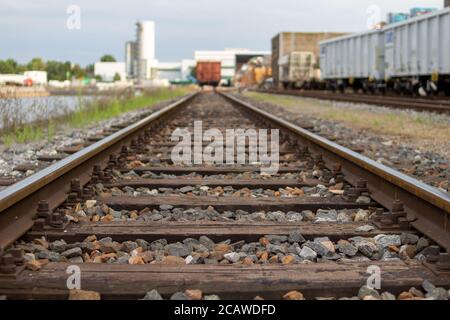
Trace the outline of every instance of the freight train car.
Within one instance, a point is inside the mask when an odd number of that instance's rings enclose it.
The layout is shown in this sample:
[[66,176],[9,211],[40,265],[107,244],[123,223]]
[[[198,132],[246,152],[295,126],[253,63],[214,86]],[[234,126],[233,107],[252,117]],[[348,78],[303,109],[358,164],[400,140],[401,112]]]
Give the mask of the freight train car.
[[221,80],[221,61],[198,61],[196,67],[196,78],[199,85],[204,86],[202,85],[218,86]]
[[355,90],[372,91],[383,88],[384,72],[384,39],[382,31],[377,30],[368,32],[331,39],[320,43],[322,77],[326,80],[327,89],[344,91],[348,87],[354,88]]
[[371,92],[391,90],[401,94],[408,94],[425,96],[442,92],[450,96],[450,7],[442,10],[388,26],[381,30],[372,31],[328,40],[320,42],[322,76],[328,88],[334,90],[338,89],[342,91],[349,87],[358,90]]
[[446,9],[420,16],[416,18],[388,26],[384,29],[385,45],[385,73],[389,87],[393,88],[396,92],[404,92],[425,95],[440,92],[444,92],[450,96],[450,7]]
[[313,52],[301,51],[303,52],[292,52],[279,59],[280,72],[279,76],[279,80],[284,88],[303,88],[305,84],[310,82],[314,80],[320,80],[315,78],[315,74],[316,58]]

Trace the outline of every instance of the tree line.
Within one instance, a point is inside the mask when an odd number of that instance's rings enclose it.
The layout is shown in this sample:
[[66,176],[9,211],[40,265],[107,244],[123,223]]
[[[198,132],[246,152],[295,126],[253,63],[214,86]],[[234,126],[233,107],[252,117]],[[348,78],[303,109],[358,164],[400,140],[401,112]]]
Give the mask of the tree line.
[[[74,79],[82,79],[86,77],[94,78],[94,64],[90,64],[82,68],[79,64],[74,64],[69,61],[64,62],[53,60],[44,61],[42,58],[36,57],[25,64],[21,64],[13,59],[0,60],[0,74],[20,74],[26,71],[46,71],[47,73],[48,80],[57,80],[61,81]],[[111,55],[107,54],[101,57],[100,61],[105,62],[114,62],[117,60]]]

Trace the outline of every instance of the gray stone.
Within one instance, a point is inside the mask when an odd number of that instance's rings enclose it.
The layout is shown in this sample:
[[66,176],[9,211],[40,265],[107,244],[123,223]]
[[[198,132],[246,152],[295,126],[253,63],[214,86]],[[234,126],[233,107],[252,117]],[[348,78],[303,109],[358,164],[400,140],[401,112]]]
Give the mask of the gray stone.
[[417,252],[421,252],[424,248],[428,247],[430,244],[428,239],[424,237],[421,237],[418,241],[416,246],[417,248]]
[[328,248],[321,244],[316,242],[307,241],[307,242],[303,245],[308,247],[314,251],[319,255],[321,256],[325,256],[330,252],[328,249]]
[[447,300],[448,298],[448,291],[443,288],[436,288],[431,291],[427,293],[425,297],[430,299],[437,300]]
[[337,222],[344,223],[351,222],[351,218],[348,214],[344,212],[340,212],[339,214],[338,212],[337,218]]
[[376,228],[370,225],[364,225],[362,226],[361,226],[355,229],[356,232],[369,232],[375,229]]
[[51,261],[52,262],[59,262],[61,258],[59,253],[52,251],[42,251],[37,254],[37,255],[39,259],[47,259]]
[[404,244],[415,244],[419,241],[419,237],[417,235],[409,233],[402,233],[401,236],[401,243]]
[[186,186],[181,188],[178,190],[182,193],[186,193],[191,192],[195,190],[195,188],[191,186]]
[[428,293],[433,291],[436,287],[428,280],[424,280],[422,284],[422,288]]
[[270,243],[266,247],[267,250],[271,253],[277,254],[278,253],[286,254],[288,251],[288,250],[287,246],[283,245],[278,245]]
[[396,296],[388,292],[383,292],[381,295],[381,299],[384,300],[396,300]]
[[150,248],[152,251],[163,250],[164,250],[164,248],[167,244],[167,240],[165,239],[160,239],[155,241],[154,241],[150,244]]
[[306,241],[306,240],[299,231],[293,231],[289,233],[289,236],[288,241],[291,243],[302,243]]
[[325,210],[319,209],[316,214],[315,221],[318,222],[336,222],[337,220],[337,211],[335,210]]
[[182,292],[178,292],[174,293],[171,297],[170,300],[189,300],[189,298]]
[[204,245],[204,246],[210,250],[214,249],[215,245],[214,241],[213,241],[206,236],[201,236],[199,239],[200,244]]
[[147,292],[143,298],[142,300],[163,300],[163,299],[160,294],[159,294],[157,290],[152,290],[148,292]]
[[177,243],[167,245],[165,249],[166,249],[169,254],[170,255],[180,257],[185,257],[189,255],[190,251],[187,247],[187,246],[181,243],[177,242]]
[[137,245],[145,250],[148,250],[150,247],[150,243],[149,243],[146,241],[142,239],[137,239],[136,242]]
[[361,204],[370,204],[371,202],[371,198],[366,196],[359,196],[356,201],[356,203]]
[[378,235],[374,237],[374,238],[377,244],[383,248],[386,248],[390,246],[401,246],[401,240],[399,235]]
[[70,249],[65,251],[61,253],[62,256],[67,258],[68,259],[72,258],[73,257],[80,256],[82,255],[82,251],[81,248],[77,247]]
[[439,255],[440,251],[440,250],[439,246],[433,246],[435,245],[427,247],[421,251],[421,255],[422,254],[426,256],[435,256]]
[[273,235],[265,235],[265,238],[271,243],[279,244],[287,241],[288,239],[288,237],[287,236]]
[[386,250],[382,255],[381,260],[384,261],[391,261],[400,260],[399,256],[394,252],[392,252],[388,250]]
[[136,242],[130,241],[126,241],[124,242],[123,243],[123,250],[129,253],[134,250],[138,247],[138,244]]
[[380,299],[380,296],[377,290],[370,288],[367,286],[362,286],[359,291],[358,294],[359,299],[361,299],[361,301],[364,297],[369,296],[376,297],[374,298]]
[[289,211],[286,215],[286,219],[290,222],[301,222],[303,219],[302,213]]
[[241,256],[239,255],[241,254],[234,252],[230,252],[232,253],[228,253],[224,255],[224,258],[233,263],[235,263],[239,261]]
[[316,257],[317,259],[317,254],[314,250],[309,247],[305,245],[301,250],[297,249],[299,256],[304,259],[307,260],[313,261]]
[[162,205],[160,205],[159,208],[161,210],[172,210],[173,208],[173,206],[172,205],[164,204]]
[[337,244],[337,247],[338,251],[346,255],[351,257],[355,256],[358,251],[358,248],[348,242],[341,242]]
[[80,256],[75,256],[77,257],[73,257],[69,259],[70,264],[71,263],[75,263],[79,264],[84,263],[84,261],[82,257]]
[[285,219],[285,213],[280,211],[276,211],[274,212],[268,212],[267,215],[267,219],[271,221],[281,221]]
[[49,249],[56,252],[61,253],[66,250],[67,243],[63,240],[58,240],[51,242],[49,245]]

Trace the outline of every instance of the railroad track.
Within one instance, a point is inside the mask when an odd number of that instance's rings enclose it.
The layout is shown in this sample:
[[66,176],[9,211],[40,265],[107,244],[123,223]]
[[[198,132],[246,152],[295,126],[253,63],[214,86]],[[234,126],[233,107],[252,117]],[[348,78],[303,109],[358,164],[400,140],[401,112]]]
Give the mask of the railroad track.
[[450,113],[450,100],[430,99],[407,97],[400,97],[376,95],[341,93],[335,93],[323,91],[311,91],[289,90],[274,90],[257,90],[260,92],[275,94],[281,94],[305,97],[306,98],[313,98],[337,101],[361,103],[388,107],[393,108],[441,113]]
[[[66,299],[70,294],[67,284],[69,266],[79,266],[82,289],[99,293],[103,299],[138,299],[155,288],[163,297],[194,295],[198,298],[198,292],[184,290],[201,290],[205,298],[247,299],[259,296],[266,299],[331,297],[338,298],[362,295],[360,288],[366,284],[374,267],[380,270],[382,290],[397,295],[413,287],[420,288],[425,280],[437,286],[450,287],[450,233],[449,226],[450,199],[441,192],[261,110],[226,93],[197,93],[186,97],[98,141],[0,192],[0,246],[2,250],[0,268],[0,293],[11,299],[38,298]],[[188,165],[174,164],[171,155],[176,143],[170,139],[176,128],[191,128],[197,120],[202,120],[202,130],[239,128],[280,130],[279,169],[277,174],[267,174],[258,163],[216,165],[194,164]],[[428,295],[442,295],[442,291],[428,288]],[[231,152],[229,156],[234,163],[238,154]],[[416,290],[408,293],[413,298],[419,295]],[[199,150],[193,150],[194,160]]]

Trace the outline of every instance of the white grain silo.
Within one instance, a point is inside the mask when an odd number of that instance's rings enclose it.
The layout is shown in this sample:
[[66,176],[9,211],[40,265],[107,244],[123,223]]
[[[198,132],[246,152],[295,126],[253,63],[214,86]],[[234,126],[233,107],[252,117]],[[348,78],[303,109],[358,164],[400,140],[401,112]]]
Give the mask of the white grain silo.
[[139,81],[142,81],[151,78],[151,70],[155,63],[155,23],[152,21],[141,21],[137,23],[137,39],[136,43],[137,65],[137,77]]

